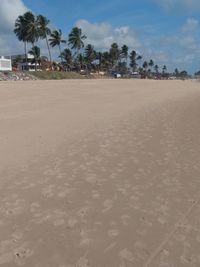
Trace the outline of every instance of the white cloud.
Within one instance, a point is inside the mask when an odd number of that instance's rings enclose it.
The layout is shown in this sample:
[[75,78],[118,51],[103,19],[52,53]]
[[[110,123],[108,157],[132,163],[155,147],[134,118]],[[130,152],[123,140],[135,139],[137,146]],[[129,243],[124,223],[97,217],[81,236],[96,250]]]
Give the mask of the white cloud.
[[77,21],[76,25],[82,29],[83,33],[87,36],[86,43],[90,43],[94,45],[96,49],[97,49],[101,50],[110,48],[110,45],[115,42],[117,43],[121,46],[124,44],[129,45],[127,46],[131,49],[136,49],[141,46],[140,45],[139,41],[137,38],[135,33],[130,27],[126,26],[121,27],[117,28],[113,28],[109,23],[91,23],[86,20],[81,20]]
[[26,12],[28,10],[27,9],[22,0],[0,0],[0,55],[8,55],[17,53],[23,51],[23,47],[21,43],[17,42],[16,38],[13,32],[14,26],[15,21],[18,16]]
[[190,32],[196,30],[198,28],[199,24],[198,20],[190,18],[188,19],[187,20],[185,24],[182,28],[183,32]]
[[173,33],[166,35],[161,36],[161,37],[156,39],[149,44],[149,48],[153,48],[151,52],[150,49],[147,54],[151,55],[155,60],[159,64],[164,64],[168,66],[172,71],[175,66],[182,69],[188,69],[188,68],[192,69],[199,68],[200,52],[199,27],[199,23],[196,19],[188,18],[182,27],[181,27]]
[[8,33],[12,31],[13,30],[15,21],[18,16],[24,13],[27,9],[24,4],[21,0],[0,0],[0,33]]

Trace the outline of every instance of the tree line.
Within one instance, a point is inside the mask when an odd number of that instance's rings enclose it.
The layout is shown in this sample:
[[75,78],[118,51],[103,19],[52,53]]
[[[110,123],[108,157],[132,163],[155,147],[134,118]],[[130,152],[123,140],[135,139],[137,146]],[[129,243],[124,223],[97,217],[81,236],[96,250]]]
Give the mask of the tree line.
[[136,72],[144,76],[160,75],[167,76],[167,67],[165,66],[159,67],[152,59],[148,61],[142,61],[143,57],[134,50],[130,51],[127,45],[125,44],[121,47],[116,43],[111,44],[109,51],[96,51],[92,44],[85,45],[85,41],[88,37],[83,34],[81,28],[74,27],[68,35],[67,41],[63,36],[61,29],[55,30],[50,30],[50,22],[47,17],[40,15],[35,15],[29,11],[22,15],[21,15],[16,19],[14,31],[19,41],[24,42],[24,50],[26,65],[27,63],[27,43],[31,45],[31,49],[28,51],[34,58],[35,65],[37,69],[37,63],[41,61],[40,48],[35,44],[40,40],[44,40],[46,44],[48,52],[48,57],[49,66],[51,67],[55,64],[52,60],[51,49],[57,46],[58,52],[59,64],[60,68],[69,71],[77,71],[84,70],[88,72],[97,71],[103,71],[107,73],[113,72],[117,72],[125,74],[131,71],[132,73]]

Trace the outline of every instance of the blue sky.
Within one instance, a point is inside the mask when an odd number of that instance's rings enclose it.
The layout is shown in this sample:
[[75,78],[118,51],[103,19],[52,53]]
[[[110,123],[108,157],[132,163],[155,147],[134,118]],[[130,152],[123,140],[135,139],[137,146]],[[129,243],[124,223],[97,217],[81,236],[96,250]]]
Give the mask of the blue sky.
[[[0,0],[0,10],[6,9],[6,5],[11,4],[19,7],[19,13],[26,9],[30,9],[36,14],[44,14],[50,19],[52,28],[60,28],[66,37],[69,32],[74,25],[81,27],[83,31],[87,36],[87,42],[94,44],[97,49],[101,50],[108,49],[111,43],[117,41],[121,46],[124,42],[132,49],[136,50],[144,56],[147,60],[151,58],[160,66],[167,65],[168,69],[172,70],[176,67],[192,72],[200,70],[200,0],[104,0],[99,1],[91,0],[56,0]],[[9,44],[9,38],[12,40],[11,35],[8,39],[7,33],[8,42],[7,50],[9,48],[12,54],[12,45]],[[1,40],[0,42],[0,55],[2,49]],[[0,37],[2,29],[3,26],[0,26]],[[4,19],[0,18],[0,25]],[[17,43],[14,50],[18,49]],[[4,26],[4,36],[6,35]],[[6,11],[4,10],[4,18]],[[45,54],[45,46],[43,50]],[[15,9],[14,13],[17,14]]]

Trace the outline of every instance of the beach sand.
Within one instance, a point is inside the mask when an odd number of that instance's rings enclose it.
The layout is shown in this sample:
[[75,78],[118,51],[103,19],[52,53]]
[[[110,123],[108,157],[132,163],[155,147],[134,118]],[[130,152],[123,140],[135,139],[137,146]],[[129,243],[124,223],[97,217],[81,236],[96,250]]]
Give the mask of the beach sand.
[[200,266],[200,84],[193,81],[104,80],[67,80],[56,81],[0,82],[0,266],[7,267],[23,266],[30,267],[158,267]]

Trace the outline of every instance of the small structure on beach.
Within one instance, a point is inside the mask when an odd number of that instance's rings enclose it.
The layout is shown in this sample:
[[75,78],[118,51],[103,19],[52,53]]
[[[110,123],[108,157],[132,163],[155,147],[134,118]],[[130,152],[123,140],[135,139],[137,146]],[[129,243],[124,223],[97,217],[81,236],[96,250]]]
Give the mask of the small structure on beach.
[[12,61],[15,62],[16,67],[18,71],[25,71],[23,70],[31,71],[35,71],[36,66],[35,65],[37,64],[37,70],[41,69],[40,68],[40,64],[38,63],[35,63],[34,58],[34,56],[28,53],[26,56],[25,54],[13,55],[11,57]]
[[3,56],[1,56],[0,59],[0,71],[4,71],[2,72],[7,71],[12,71],[12,63],[11,59],[6,58]]

